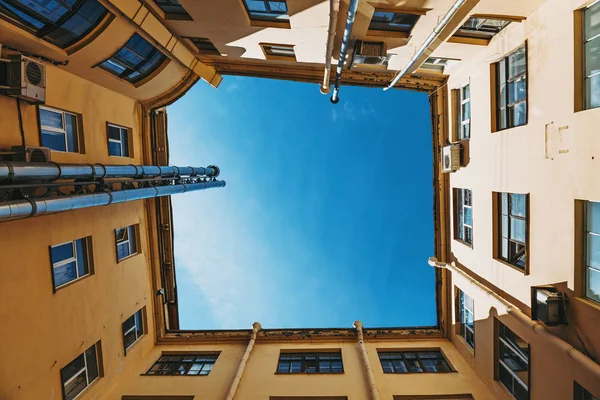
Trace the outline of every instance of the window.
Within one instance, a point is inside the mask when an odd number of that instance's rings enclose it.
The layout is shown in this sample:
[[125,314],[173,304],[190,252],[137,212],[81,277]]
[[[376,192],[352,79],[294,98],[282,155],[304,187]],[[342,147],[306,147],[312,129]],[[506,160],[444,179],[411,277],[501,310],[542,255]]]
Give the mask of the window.
[[369,26],[369,30],[377,31],[398,32],[405,33],[407,38],[421,15],[413,14],[406,14],[408,13],[380,10],[376,9],[374,13]]
[[119,126],[112,124],[107,124],[107,131],[108,141],[109,155],[113,156],[130,157],[129,140],[129,136],[130,130],[127,128]]
[[137,225],[133,225],[121,228],[115,230],[115,234],[117,250],[117,260],[120,261],[132,255],[137,254]]
[[212,369],[218,357],[218,354],[181,354],[179,355],[162,355],[159,359],[147,373],[147,375],[208,375]]
[[600,3],[596,2],[595,4],[584,10],[584,53],[585,107],[586,109],[600,107]]
[[136,32],[119,51],[110,58],[98,65],[99,67],[131,83],[135,83],[140,81],[159,68],[166,61],[166,56],[138,34]]
[[579,384],[576,382],[574,382],[574,400],[600,400],[600,398],[594,396],[588,391]]
[[458,37],[480,39],[484,39],[488,41],[503,29],[512,22],[510,20],[506,20],[487,17],[488,18],[480,17],[470,17],[459,29],[453,36]]
[[458,116],[457,120],[458,124],[457,129],[457,136],[458,140],[464,140],[470,138],[470,117],[471,113],[470,100],[470,85],[468,84],[458,90],[458,99],[459,103],[457,108],[458,112]]
[[125,352],[144,334],[143,313],[143,309],[140,309],[123,323],[122,326],[123,335]]
[[384,373],[421,373],[444,372],[451,372],[452,370],[440,350],[427,350],[425,351],[407,351],[385,352],[379,352],[379,357]]
[[446,395],[416,395],[412,396],[412,395],[393,396],[393,400],[442,400],[440,399],[447,400],[473,400],[473,397],[469,394],[453,394],[449,395],[445,394]]
[[473,240],[472,206],[472,194],[470,189],[466,189],[454,188],[455,221],[454,230],[455,238],[472,246]]
[[586,202],[585,243],[585,296],[589,299],[594,301],[600,303],[600,203],[596,202]]
[[53,277],[53,284],[55,290],[68,283],[79,279],[91,273],[90,262],[88,255],[89,238],[83,238],[53,246],[50,249]]
[[289,21],[287,5],[285,0],[243,0],[243,2],[249,17],[251,20],[264,21],[285,22]]
[[179,19],[192,20],[191,16],[187,12],[181,5],[178,0],[155,0],[155,2],[158,6],[165,14],[165,19]]
[[327,352],[325,353],[281,353],[277,370],[277,373],[344,373],[341,352]]
[[527,124],[527,58],[526,47],[522,46],[514,52],[495,64],[496,94],[496,124],[497,130],[506,129]]
[[39,109],[39,117],[41,132],[41,140],[42,146],[58,151],[80,153],[79,136],[79,126],[78,115],[69,112],[57,110],[40,106]]
[[529,345],[498,320],[497,353],[496,362],[497,378],[517,400],[525,400],[529,398],[528,392],[529,378]]
[[98,25],[98,24],[109,12],[96,0],[71,0],[67,1],[59,0],[0,0],[0,14],[15,22],[23,28],[61,48],[66,48],[79,41]]
[[499,247],[498,258],[526,272],[528,234],[527,230],[528,222],[528,217],[527,213],[528,205],[528,196],[524,194],[501,193],[497,193],[499,205],[498,226]]
[[457,62],[458,60],[449,59],[445,58],[434,57],[430,57],[422,64],[420,68],[426,69],[433,70],[440,73],[444,72],[445,68],[450,66]]
[[267,60],[275,60],[292,61],[296,61],[294,49],[293,45],[278,44],[274,44],[260,43],[261,48],[262,48],[264,53]]
[[200,54],[204,54],[221,55],[219,51],[209,39],[205,38],[195,38],[191,37],[187,39],[189,39],[195,46]]
[[460,334],[471,348],[475,349],[474,338],[474,301],[462,291],[463,290],[458,289],[459,311],[459,322]]
[[63,390],[63,399],[70,400],[76,397],[101,375],[100,356],[100,347],[99,342],[93,345],[63,368],[60,371]]

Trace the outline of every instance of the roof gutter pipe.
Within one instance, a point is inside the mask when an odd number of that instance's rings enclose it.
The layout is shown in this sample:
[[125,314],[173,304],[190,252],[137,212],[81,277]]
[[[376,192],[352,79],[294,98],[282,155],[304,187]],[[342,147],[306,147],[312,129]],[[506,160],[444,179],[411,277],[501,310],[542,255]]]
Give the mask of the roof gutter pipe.
[[251,337],[244,354],[241,360],[239,365],[235,376],[232,382],[225,400],[233,400],[240,382],[248,360],[255,344],[258,331],[262,329],[260,323],[254,322]]
[[465,273],[456,267],[454,263],[449,264],[438,261],[436,257],[431,257],[429,260],[429,265],[438,268],[446,269],[468,280],[468,282],[480,291],[484,292],[491,301],[500,305],[500,309],[512,316],[520,323],[524,325],[535,333],[549,341],[554,346],[558,348],[568,355],[578,366],[584,369],[594,376],[600,379],[600,365],[570,344],[549,332],[543,325],[531,319],[518,308],[514,305],[497,294],[486,286],[475,280]]
[[111,192],[102,192],[87,194],[71,195],[33,199],[16,200],[0,203],[0,222],[26,218],[86,208],[152,198],[225,186],[225,181],[216,180],[207,182],[185,183],[170,185],[145,187],[136,189],[128,189]]
[[363,362],[367,377],[371,400],[379,400],[379,394],[373,372],[364,341],[363,330],[363,325],[361,321],[357,320],[353,324],[357,332],[358,338],[358,342]]
[[388,86],[382,90],[386,91],[394,87],[403,76],[411,70],[416,62],[439,36],[441,32],[448,24],[452,18],[464,4],[467,0],[457,0],[438,24],[433,31],[427,38],[416,53],[410,60],[406,66],[397,74]]
[[194,177],[198,176],[217,177],[221,171],[216,166],[202,167],[153,166],[119,165],[85,164],[69,164],[22,162],[0,162],[0,182],[9,180],[14,181],[39,180],[52,181],[62,179],[73,179],[124,178],[170,177],[187,176]]
[[338,63],[336,71],[335,84],[333,94],[330,100],[333,104],[337,104],[339,101],[339,97],[340,83],[342,72],[346,57],[351,34],[359,2],[359,0],[350,0],[346,24],[342,41]]
[[331,88],[329,83],[330,79],[331,64],[334,42],[336,34],[336,30],[339,11],[339,0],[330,0],[330,11],[328,33],[328,37],[326,46],[325,67],[324,73],[323,82],[320,87],[321,93],[325,95],[329,93]]

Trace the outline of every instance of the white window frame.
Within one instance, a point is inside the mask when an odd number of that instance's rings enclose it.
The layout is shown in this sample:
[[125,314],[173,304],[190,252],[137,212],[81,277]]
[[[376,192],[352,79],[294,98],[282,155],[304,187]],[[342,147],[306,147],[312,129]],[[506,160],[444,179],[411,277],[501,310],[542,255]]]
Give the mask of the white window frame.
[[584,249],[585,247],[584,256],[584,265],[585,269],[584,276],[584,288],[583,293],[585,298],[597,304],[599,304],[597,300],[588,296],[589,286],[589,281],[590,269],[600,273],[599,269],[589,265],[588,254],[588,236],[590,235],[596,237],[600,237],[600,232],[589,231],[588,222],[589,207],[590,203],[596,203],[592,201],[586,201],[585,205],[584,230]]
[[[134,324],[132,328],[125,332],[123,332],[123,339],[125,342],[125,338],[130,332],[134,331],[136,338],[129,346],[125,347],[125,352],[129,349],[142,338],[145,334],[144,324],[143,309],[140,309],[133,314],[134,320]],[[137,328],[138,320],[142,329],[142,333],[138,336],[136,327]]]
[[[115,230],[115,236],[117,251],[117,259],[119,262],[125,259],[134,255],[138,254],[138,249],[137,251],[138,246],[137,240],[137,236],[136,225],[130,225],[125,227],[119,228]],[[126,243],[127,244],[128,252],[129,252],[126,256],[119,258],[118,251],[119,245],[122,245]],[[120,228],[125,231],[124,240],[123,238],[120,242],[117,236],[117,232]],[[136,249],[134,253],[133,249],[133,245],[135,241]]]
[[586,26],[585,25],[585,13],[589,11],[589,9],[595,6],[600,7],[600,1],[595,1],[583,10],[582,22],[583,26],[582,29],[583,40],[583,44],[581,48],[583,61],[583,70],[582,68],[584,78],[583,80],[584,102],[584,109],[590,109],[597,108],[599,106],[593,107],[588,103],[587,82],[591,78],[600,74],[600,71],[589,75],[585,75],[586,66],[587,62],[585,54],[585,45],[590,42],[594,40],[600,40],[600,34],[597,35],[590,38],[586,38],[585,33]]
[[[458,108],[459,124],[458,126],[459,130],[457,136],[458,140],[462,140],[469,139],[471,135],[470,117],[465,120],[463,113],[463,105],[468,104],[469,111],[469,115],[471,115],[470,88],[470,83],[467,84],[459,88],[459,101]],[[465,136],[465,128],[468,124],[469,130],[469,134]],[[469,97],[465,97],[464,98],[467,86],[469,89]]]
[[[473,236],[474,232],[473,225],[473,200],[472,193],[471,189],[460,188],[456,188],[458,192],[456,198],[457,203],[456,214],[457,219],[456,224],[457,239],[472,246],[473,244]],[[465,194],[466,190],[470,192],[471,205],[465,205]],[[471,223],[470,225],[466,223],[466,210],[471,210]],[[470,242],[466,240],[466,228],[469,228],[471,231],[471,240]],[[462,232],[461,230],[459,217],[460,219],[462,209]]]
[[51,246],[51,249],[65,245],[71,243],[73,251],[73,256],[67,259],[52,263],[53,275],[54,278],[54,270],[57,268],[75,261],[75,270],[77,277],[74,279],[60,285],[54,285],[55,290],[79,280],[86,276],[90,275],[91,271],[88,254],[87,253],[87,245],[86,248],[86,252],[85,256],[88,257],[88,271],[86,274],[79,276],[79,270],[78,266],[79,262],[77,258],[77,253],[76,240],[82,240],[86,242],[87,238],[78,239]]
[[[121,155],[111,154],[110,151],[110,144],[108,149],[110,156],[121,157],[130,157],[129,152],[129,146],[125,147],[124,144],[123,135],[129,135],[129,129],[125,127],[110,123],[108,123],[107,134],[108,142],[118,143],[121,151]],[[120,140],[110,138],[108,131],[108,127],[112,127],[118,129],[120,134]],[[128,145],[131,138],[128,136]],[[127,155],[124,155],[126,151]]]
[[[62,383],[63,399],[65,395],[65,390],[66,386],[83,373],[85,373],[86,383],[86,387],[81,390],[74,398],[74,399],[78,398],[81,394],[85,392],[87,388],[101,376],[100,371],[100,367],[99,363],[100,357],[98,353],[98,346],[96,342],[93,345],[96,356],[96,367],[98,371],[98,376],[94,378],[94,379],[90,381],[88,373],[88,369],[86,353],[87,349],[83,351],[84,367],[78,371],[66,381]],[[82,354],[76,357],[73,361]]]
[[[467,340],[466,334],[466,330],[470,331],[472,335],[474,344],[475,342],[475,335],[474,328],[470,327],[467,322],[468,320],[467,314],[470,313],[472,316],[473,321],[475,321],[474,308],[474,300],[463,291],[464,290],[459,289],[459,318],[461,326],[461,336],[469,346],[474,349],[474,345],[472,346]],[[465,297],[470,299],[473,304],[473,309],[471,310],[466,306]]]
[[[44,130],[63,134],[63,139],[65,143],[65,151],[61,150],[51,149],[52,151],[56,151],[70,153],[80,153],[81,145],[79,141],[79,118],[77,114],[70,112],[55,109],[50,107],[44,106],[39,106],[40,110],[44,110],[56,113],[61,114],[62,123],[63,129],[42,125],[41,124],[41,118],[40,121],[40,126],[41,130]],[[76,121],[75,126],[74,138],[77,143],[78,151],[69,151],[69,149],[67,137],[68,137],[66,120],[65,115],[68,114],[74,116]],[[43,134],[40,130],[40,135],[44,135]]]

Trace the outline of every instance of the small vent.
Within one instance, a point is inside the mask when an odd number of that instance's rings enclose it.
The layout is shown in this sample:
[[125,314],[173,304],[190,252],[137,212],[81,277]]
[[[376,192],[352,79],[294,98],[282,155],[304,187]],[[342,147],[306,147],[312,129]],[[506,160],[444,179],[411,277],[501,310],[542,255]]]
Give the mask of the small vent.
[[30,162],[48,162],[47,156],[45,152],[43,150],[39,149],[31,149],[30,152]]
[[38,63],[32,62],[27,62],[26,65],[25,69],[26,73],[26,77],[29,83],[38,86],[42,83],[42,71]]
[[444,169],[447,170],[451,169],[451,160],[450,155],[445,155],[443,159],[444,164],[443,165]]

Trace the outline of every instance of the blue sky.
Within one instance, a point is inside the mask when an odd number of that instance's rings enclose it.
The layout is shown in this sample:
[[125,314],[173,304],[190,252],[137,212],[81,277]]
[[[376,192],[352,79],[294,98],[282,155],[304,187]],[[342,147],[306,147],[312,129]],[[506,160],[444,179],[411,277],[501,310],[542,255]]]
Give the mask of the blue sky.
[[339,104],[333,106],[314,84],[226,76],[218,91],[201,81],[168,110],[171,164],[204,166],[215,163],[222,169],[221,178],[227,181],[227,187],[173,196],[176,264],[181,329],[228,329],[249,328],[254,321],[260,321],[264,328],[315,327],[349,327],[358,318],[368,327],[435,326],[434,271],[426,262],[433,253],[433,208],[431,136],[429,104],[426,93],[342,86]]

